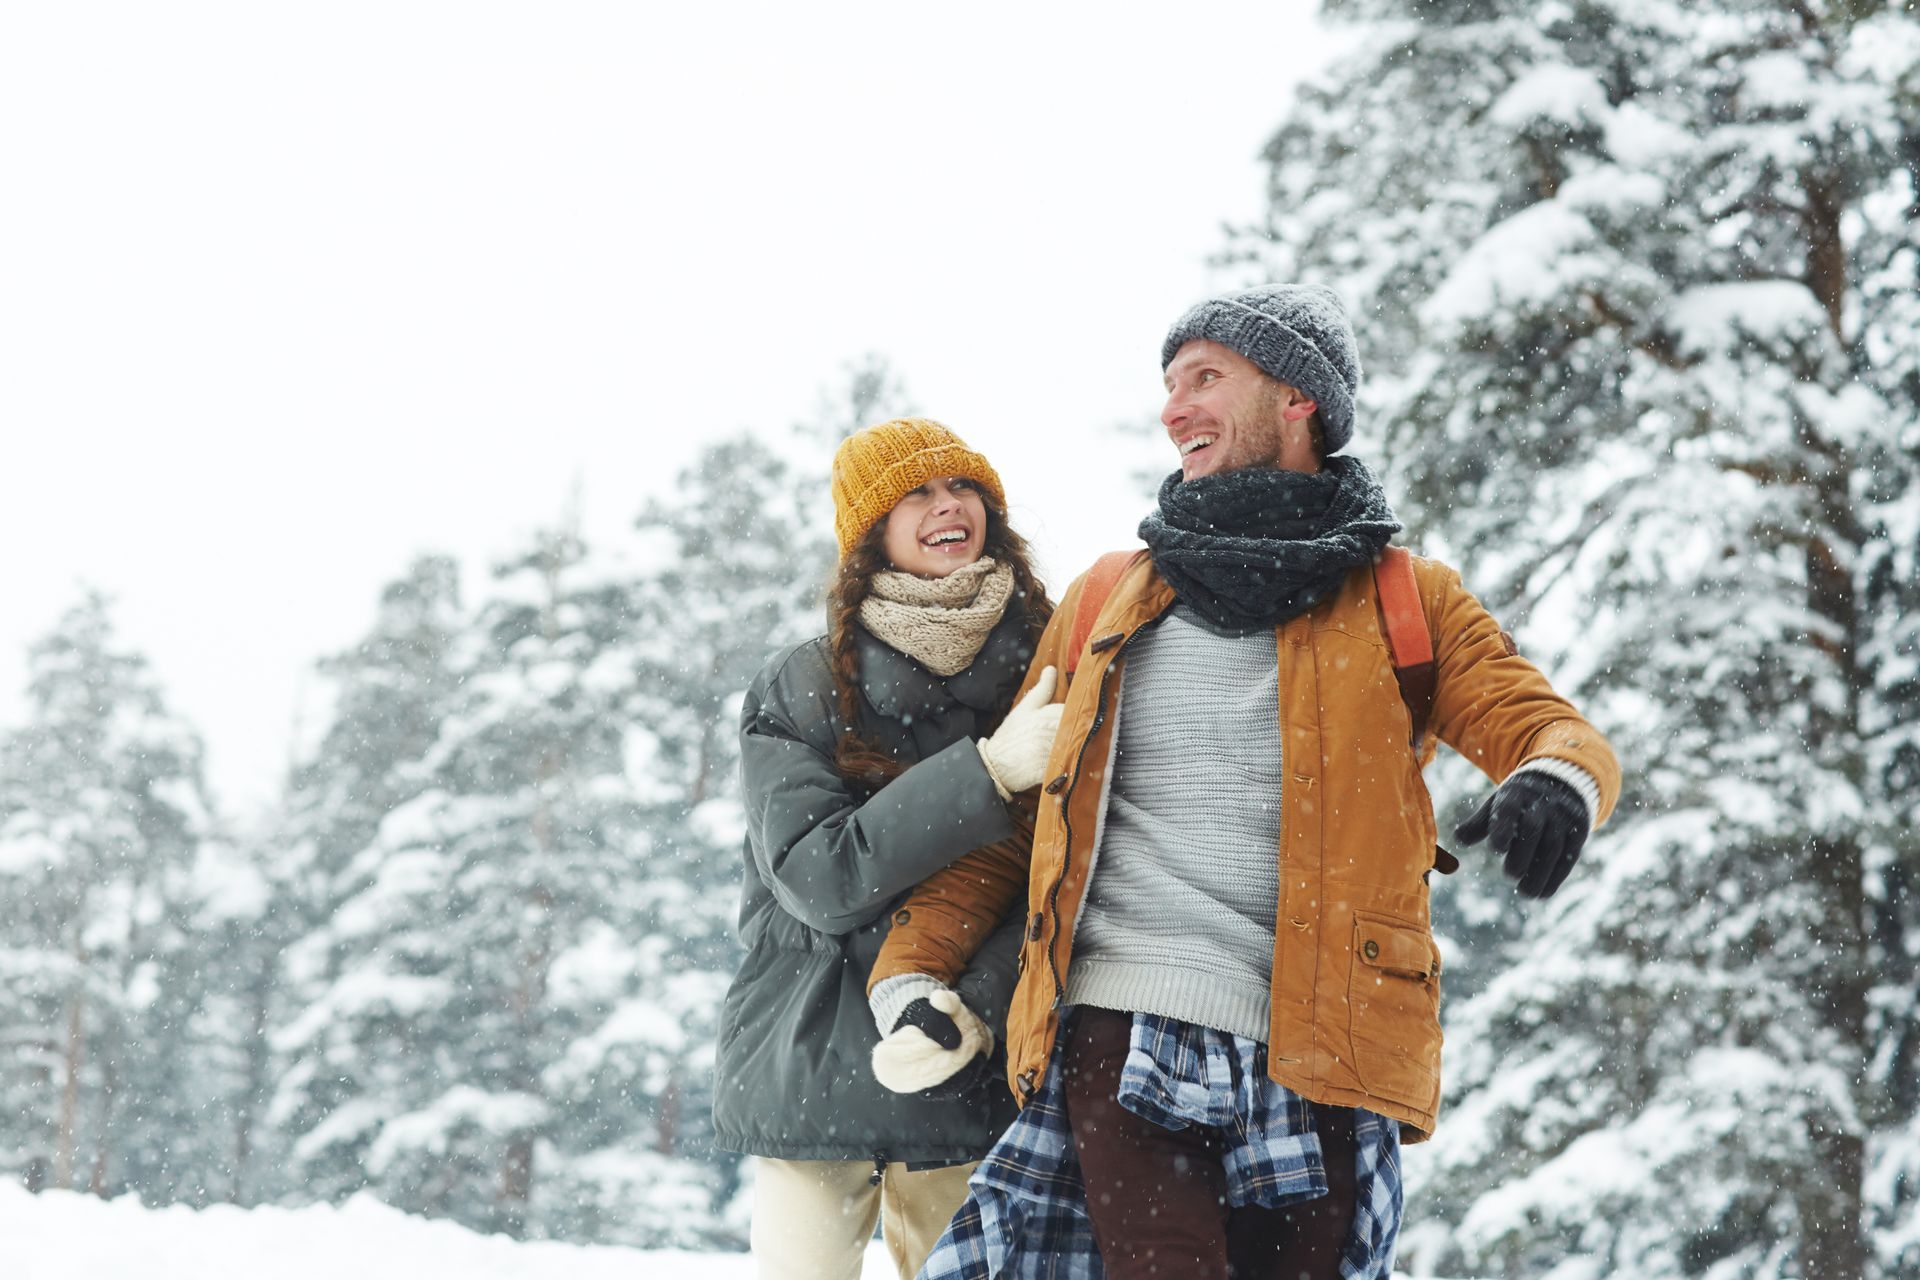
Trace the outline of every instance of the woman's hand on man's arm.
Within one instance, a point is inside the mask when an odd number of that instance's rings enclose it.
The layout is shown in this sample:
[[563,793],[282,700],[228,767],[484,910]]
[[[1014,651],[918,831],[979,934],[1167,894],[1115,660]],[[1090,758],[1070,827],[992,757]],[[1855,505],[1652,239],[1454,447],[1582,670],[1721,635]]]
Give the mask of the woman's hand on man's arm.
[[978,742],[979,753],[1003,801],[1038,785],[1042,779],[1065,705],[1054,701],[1057,678],[1056,669],[1048,665],[1030,691],[1015,704],[993,735]]

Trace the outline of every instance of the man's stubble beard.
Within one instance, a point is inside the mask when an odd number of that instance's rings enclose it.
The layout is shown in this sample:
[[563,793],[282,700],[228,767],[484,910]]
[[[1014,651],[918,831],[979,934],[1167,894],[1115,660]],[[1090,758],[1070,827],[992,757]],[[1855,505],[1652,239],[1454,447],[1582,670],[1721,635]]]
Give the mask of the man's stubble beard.
[[1232,436],[1234,452],[1213,474],[1219,475],[1259,466],[1278,468],[1282,457],[1285,428],[1283,390],[1277,385],[1262,386],[1260,398],[1247,412],[1245,422],[1235,422]]

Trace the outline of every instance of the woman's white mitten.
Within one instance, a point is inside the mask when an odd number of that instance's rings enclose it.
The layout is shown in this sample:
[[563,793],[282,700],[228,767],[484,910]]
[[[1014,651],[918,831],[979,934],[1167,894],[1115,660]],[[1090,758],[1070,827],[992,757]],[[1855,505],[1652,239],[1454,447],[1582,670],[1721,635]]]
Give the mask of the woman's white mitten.
[[[876,1044],[871,1057],[875,1077],[888,1089],[902,1093],[920,1093],[946,1082],[981,1055],[992,1052],[993,1034],[955,992],[944,988],[909,1006],[893,1032]],[[948,1048],[922,1027],[925,1021],[938,1021],[935,1029],[943,1039],[955,1042]],[[930,1005],[931,1015],[914,1007]],[[957,1031],[957,1039],[947,1028]]]
[[1040,784],[1065,705],[1052,701],[1057,681],[1056,669],[1048,665],[1027,695],[1017,702],[991,737],[978,741],[978,748],[989,774],[1003,800]]

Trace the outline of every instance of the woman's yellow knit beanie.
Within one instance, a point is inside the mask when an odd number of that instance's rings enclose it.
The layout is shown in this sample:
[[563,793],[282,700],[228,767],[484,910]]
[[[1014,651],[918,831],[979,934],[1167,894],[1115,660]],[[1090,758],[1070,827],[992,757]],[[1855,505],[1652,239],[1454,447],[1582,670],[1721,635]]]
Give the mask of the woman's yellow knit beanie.
[[862,428],[841,443],[832,464],[831,491],[835,509],[836,536],[843,557],[877,521],[886,516],[902,497],[934,477],[963,477],[979,484],[996,509],[1005,512],[1006,502],[1000,478],[987,460],[940,423],[926,418],[901,418]]

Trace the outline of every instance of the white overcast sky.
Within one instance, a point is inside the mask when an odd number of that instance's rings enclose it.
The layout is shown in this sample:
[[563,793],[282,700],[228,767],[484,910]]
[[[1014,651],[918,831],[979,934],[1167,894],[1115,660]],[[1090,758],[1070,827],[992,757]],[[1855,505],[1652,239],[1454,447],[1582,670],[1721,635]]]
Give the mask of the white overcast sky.
[[378,589],[420,550],[447,550],[476,567],[561,511],[577,480],[589,532],[616,532],[707,436],[741,427],[783,430],[863,351],[887,355],[924,411],[945,420],[994,461],[1057,586],[1101,550],[1128,543],[1142,509],[1123,479],[1159,406],[1158,341],[1179,310],[1228,279],[1206,268],[1225,223],[1257,217],[1264,175],[1257,159],[1300,76],[1323,68],[1331,52],[1306,0],[1206,4],[849,4],[91,3],[0,6],[0,725],[19,722],[27,646],[91,583],[112,595],[124,639],[149,656],[172,704],[204,732],[216,797],[238,810],[269,800],[280,780],[310,663],[365,631]]

